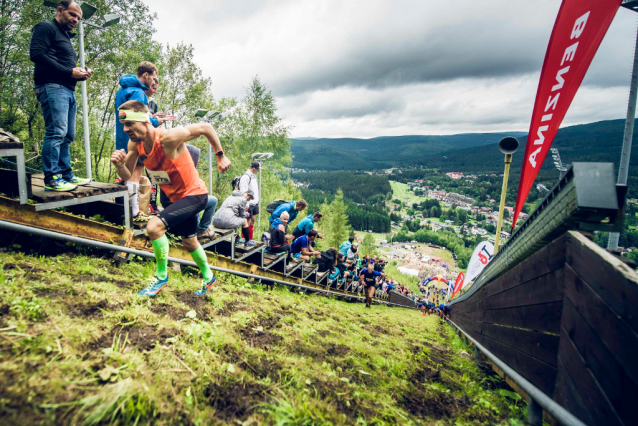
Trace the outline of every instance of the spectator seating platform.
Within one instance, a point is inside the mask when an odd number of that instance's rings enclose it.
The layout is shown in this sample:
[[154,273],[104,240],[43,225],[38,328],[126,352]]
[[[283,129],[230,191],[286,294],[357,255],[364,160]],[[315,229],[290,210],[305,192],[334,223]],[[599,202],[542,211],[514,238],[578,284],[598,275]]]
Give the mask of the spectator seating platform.
[[236,230],[232,229],[224,229],[216,228],[211,225],[209,228],[214,232],[214,236],[210,238],[203,239],[199,239],[201,245],[203,249],[208,249],[220,243],[225,242],[232,243],[236,235]]

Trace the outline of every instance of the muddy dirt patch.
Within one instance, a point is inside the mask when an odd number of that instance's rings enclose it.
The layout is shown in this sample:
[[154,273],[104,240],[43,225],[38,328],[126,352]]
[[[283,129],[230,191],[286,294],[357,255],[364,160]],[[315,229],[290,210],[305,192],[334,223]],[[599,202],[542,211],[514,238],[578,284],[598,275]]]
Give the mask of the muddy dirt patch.
[[201,319],[205,319],[209,317],[211,312],[211,309],[207,302],[207,296],[197,296],[190,292],[183,292],[181,293],[177,293],[176,296],[177,300],[185,304],[191,309],[196,311],[197,317]]
[[332,357],[338,356],[337,357],[346,355],[350,352],[350,348],[346,345],[330,343],[327,348],[326,351],[327,355],[328,355]]
[[121,308],[121,306],[116,304],[109,304],[107,300],[105,299],[98,302],[85,304],[83,303],[78,303],[70,307],[69,312],[68,312],[70,316],[77,316],[85,318],[98,318],[103,317],[105,312],[112,311],[116,310]]
[[163,303],[153,304],[149,309],[154,313],[160,316],[164,317],[168,317],[174,320],[180,320],[186,318],[187,310],[181,307],[169,304]]
[[309,357],[318,362],[321,362],[325,360],[329,360],[335,365],[344,366],[341,364],[335,363],[335,358],[347,355],[350,351],[349,347],[339,344],[330,343],[326,346],[309,345],[299,342],[291,348],[291,353],[304,357]]
[[217,313],[222,316],[231,316],[235,312],[242,310],[248,310],[250,306],[245,303],[238,301],[231,301],[229,302],[225,302],[223,306],[219,308]]
[[207,398],[209,405],[215,408],[215,417],[224,421],[230,423],[234,420],[244,421],[258,405],[268,401],[268,397],[267,388],[259,384],[248,382],[229,382],[220,384],[209,384],[204,390],[204,396]]
[[136,328],[128,326],[115,326],[111,331],[89,344],[89,348],[94,350],[111,347],[116,340],[120,349],[126,344],[126,347],[131,348],[131,347],[145,351],[153,349],[158,343],[161,344],[167,339],[180,334],[180,331],[174,328],[163,328],[158,330],[158,326],[145,326]]
[[[347,384],[340,382],[323,381],[319,380],[311,385],[316,389],[317,397],[329,404],[334,406],[337,412],[343,414],[349,419],[354,419],[361,416],[369,419],[375,416],[376,412],[363,404],[363,400],[359,397],[353,397]],[[352,422],[346,422],[345,424],[354,423]]]
[[274,380],[281,380],[281,374],[283,370],[283,366],[281,363],[274,361],[269,361],[264,358],[251,358],[249,359],[242,359],[238,365],[243,369],[252,372],[257,377],[261,379],[268,377]]
[[11,305],[7,304],[4,304],[0,306],[0,317],[4,316],[9,314],[10,312]]
[[258,328],[251,327],[253,328],[245,328],[240,330],[240,333],[243,339],[249,343],[253,347],[258,347],[267,350],[278,345],[283,339],[283,337],[265,330],[262,331]]
[[11,271],[22,272],[26,274],[42,273],[46,273],[45,269],[38,268],[33,265],[26,263],[18,263],[14,264],[10,263],[3,264],[3,271]]
[[451,417],[457,408],[457,399],[447,394],[440,393],[429,395],[420,389],[413,389],[407,392],[398,399],[398,404],[414,415],[423,418],[441,419]]

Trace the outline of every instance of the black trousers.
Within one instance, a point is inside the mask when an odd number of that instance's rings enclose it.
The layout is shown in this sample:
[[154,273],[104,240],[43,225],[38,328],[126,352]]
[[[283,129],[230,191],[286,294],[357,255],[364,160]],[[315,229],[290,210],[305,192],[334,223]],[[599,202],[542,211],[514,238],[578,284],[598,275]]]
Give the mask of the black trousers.
[[289,244],[284,244],[278,247],[273,247],[270,249],[268,251],[274,254],[276,254],[286,252],[287,254],[287,259],[289,260],[293,259],[291,257],[290,251],[291,253],[291,248]]

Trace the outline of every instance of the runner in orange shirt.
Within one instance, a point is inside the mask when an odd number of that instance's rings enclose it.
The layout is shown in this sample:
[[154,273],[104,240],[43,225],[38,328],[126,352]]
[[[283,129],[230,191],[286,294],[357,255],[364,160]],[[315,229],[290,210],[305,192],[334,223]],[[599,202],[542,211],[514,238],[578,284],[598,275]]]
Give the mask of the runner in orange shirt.
[[124,126],[124,131],[129,137],[128,153],[121,149],[114,152],[111,157],[111,162],[116,166],[118,175],[125,181],[129,179],[139,157],[144,164],[153,183],[160,185],[161,189],[170,199],[172,203],[157,216],[151,218],[147,225],[147,232],[153,246],[156,260],[156,273],[139,295],[153,297],[168,283],[167,265],[168,261],[169,243],[165,234],[167,230],[182,237],[182,245],[187,249],[202,272],[203,278],[202,288],[194,294],[203,295],[215,284],[215,277],[208,266],[206,254],[197,240],[198,215],[206,206],[208,199],[208,192],[204,182],[199,176],[185,143],[203,136],[207,138],[216,154],[218,168],[223,174],[230,168],[231,162],[224,154],[218,137],[212,126],[207,123],[198,123],[179,128],[165,129],[155,128],[151,125],[148,108],[141,101],[128,101],[119,108],[119,120]]

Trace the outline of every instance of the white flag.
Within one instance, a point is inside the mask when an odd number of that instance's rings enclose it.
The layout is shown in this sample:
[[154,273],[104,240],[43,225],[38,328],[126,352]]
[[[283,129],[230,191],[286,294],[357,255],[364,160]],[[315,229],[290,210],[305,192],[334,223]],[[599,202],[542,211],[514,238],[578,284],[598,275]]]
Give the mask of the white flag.
[[491,260],[494,254],[494,248],[493,244],[487,241],[484,241],[477,245],[470,260],[468,268],[465,276],[464,285],[477,277]]

